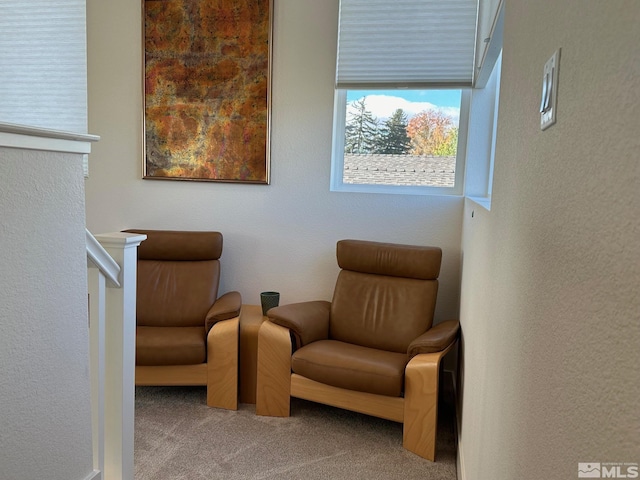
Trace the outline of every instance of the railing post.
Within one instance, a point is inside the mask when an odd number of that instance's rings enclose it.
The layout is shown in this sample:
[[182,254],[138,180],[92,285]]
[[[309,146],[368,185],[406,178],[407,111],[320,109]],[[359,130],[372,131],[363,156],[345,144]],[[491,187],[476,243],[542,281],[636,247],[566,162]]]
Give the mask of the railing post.
[[90,337],[91,392],[92,404],[92,429],[94,469],[104,473],[104,392],[105,370],[105,312],[106,290],[106,278],[102,271],[96,267],[87,269],[88,276]]
[[104,474],[105,480],[134,480],[134,421],[136,294],[137,248],[142,241],[146,239],[146,235],[133,234],[117,232],[94,236],[121,267],[119,282],[121,288],[108,288],[106,298],[105,347],[105,379],[104,390],[105,412],[104,439],[105,443]]

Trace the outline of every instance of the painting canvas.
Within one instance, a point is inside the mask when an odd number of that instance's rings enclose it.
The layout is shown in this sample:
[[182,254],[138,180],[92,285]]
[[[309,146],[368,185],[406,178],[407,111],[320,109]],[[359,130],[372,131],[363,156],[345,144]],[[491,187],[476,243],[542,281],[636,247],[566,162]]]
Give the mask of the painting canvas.
[[144,178],[254,183],[269,184],[270,63],[271,55],[271,0],[143,0],[144,38],[144,93],[145,133]]

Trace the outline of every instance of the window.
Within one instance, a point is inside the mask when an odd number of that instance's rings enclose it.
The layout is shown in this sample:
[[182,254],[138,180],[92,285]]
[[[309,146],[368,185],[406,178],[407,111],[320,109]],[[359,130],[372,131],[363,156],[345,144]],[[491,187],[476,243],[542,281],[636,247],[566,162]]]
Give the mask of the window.
[[386,0],[340,0],[331,186],[334,191],[368,191],[396,193],[439,193],[462,194],[470,89],[473,85],[477,0],[407,0],[399,3]]
[[500,54],[483,89],[473,89],[469,121],[475,127],[469,132],[468,139],[467,173],[466,177],[465,194],[473,200],[490,210],[497,125],[501,66],[501,56]]
[[504,5],[502,1],[494,0],[485,4],[484,26],[479,24],[479,39],[482,39],[483,48],[478,47],[477,56],[481,59],[477,67],[476,86],[472,95],[469,123],[474,127],[469,131],[467,165],[465,192],[467,197],[489,210],[491,205],[495,149],[496,141],[502,56],[504,16]]
[[469,90],[349,90],[341,89],[336,91],[331,191],[342,191],[418,194],[462,194],[469,98]]

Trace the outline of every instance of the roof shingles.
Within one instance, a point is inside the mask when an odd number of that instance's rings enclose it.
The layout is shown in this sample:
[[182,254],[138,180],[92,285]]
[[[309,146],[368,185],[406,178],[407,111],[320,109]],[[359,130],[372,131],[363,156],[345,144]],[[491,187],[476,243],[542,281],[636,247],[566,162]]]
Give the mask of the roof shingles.
[[423,155],[349,154],[345,154],[343,180],[344,184],[369,184],[392,185],[454,187],[456,157],[442,157]]

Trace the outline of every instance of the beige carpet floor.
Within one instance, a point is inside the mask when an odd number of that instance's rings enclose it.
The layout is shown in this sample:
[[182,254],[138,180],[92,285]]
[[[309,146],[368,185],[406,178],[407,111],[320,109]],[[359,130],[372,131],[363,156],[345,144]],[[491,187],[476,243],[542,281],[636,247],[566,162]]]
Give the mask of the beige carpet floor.
[[255,416],[255,405],[241,404],[238,412],[207,408],[205,387],[137,387],[136,392],[135,446],[135,480],[205,480],[286,479],[413,480],[456,480],[453,399],[448,395],[440,402],[436,462],[427,461],[402,448],[402,426],[397,423],[293,398],[290,418],[275,418]]

